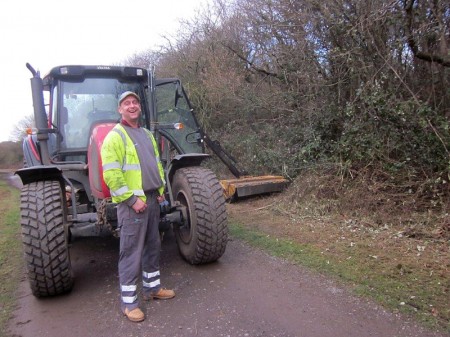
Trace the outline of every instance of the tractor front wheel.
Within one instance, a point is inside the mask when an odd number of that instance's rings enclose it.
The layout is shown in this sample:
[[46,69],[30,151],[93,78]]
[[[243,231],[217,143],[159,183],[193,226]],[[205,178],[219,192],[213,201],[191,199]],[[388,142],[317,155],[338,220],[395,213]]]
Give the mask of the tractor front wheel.
[[228,234],[226,206],[221,186],[216,176],[211,170],[200,167],[188,167],[177,170],[174,176],[172,184],[172,190],[174,199],[185,209],[184,216],[184,223],[180,226],[174,228],[179,250],[184,259],[193,264],[202,264],[215,261],[223,255],[228,241]]
[[54,180],[33,182],[24,186],[21,193],[21,217],[22,237],[29,281],[33,295],[37,297],[44,297],[57,295],[71,291],[73,284],[73,278],[68,247],[68,233],[64,226],[64,215],[66,211],[65,200],[60,182]]

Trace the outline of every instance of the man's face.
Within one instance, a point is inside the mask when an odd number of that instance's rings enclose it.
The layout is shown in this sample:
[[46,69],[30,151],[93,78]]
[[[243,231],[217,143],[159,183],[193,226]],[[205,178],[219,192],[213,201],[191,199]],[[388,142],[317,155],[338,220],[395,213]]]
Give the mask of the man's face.
[[138,124],[139,119],[141,111],[141,107],[139,102],[137,98],[132,95],[129,95],[123,100],[119,106],[118,110],[124,120],[128,122],[129,124],[133,126],[137,126]]

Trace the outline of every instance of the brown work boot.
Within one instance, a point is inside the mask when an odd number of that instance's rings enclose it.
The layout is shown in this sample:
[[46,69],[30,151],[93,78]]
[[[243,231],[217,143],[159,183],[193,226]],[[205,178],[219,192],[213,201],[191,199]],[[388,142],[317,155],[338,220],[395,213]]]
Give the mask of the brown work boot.
[[148,295],[144,296],[144,300],[159,299],[163,300],[170,299],[174,297],[175,297],[175,292],[172,290],[167,289],[163,288],[161,288],[156,292],[152,292]]
[[140,310],[142,309],[137,308],[130,310],[127,308],[125,308],[124,312],[123,312],[125,316],[127,316],[128,319],[133,322],[140,322],[144,320],[145,318],[144,313]]

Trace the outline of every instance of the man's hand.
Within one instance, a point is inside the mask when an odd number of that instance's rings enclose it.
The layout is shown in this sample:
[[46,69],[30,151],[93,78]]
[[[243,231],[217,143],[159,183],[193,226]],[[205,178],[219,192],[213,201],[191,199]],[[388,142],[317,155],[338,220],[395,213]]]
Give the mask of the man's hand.
[[137,198],[137,200],[132,206],[133,210],[137,213],[140,213],[144,212],[147,207],[147,204],[139,198]]

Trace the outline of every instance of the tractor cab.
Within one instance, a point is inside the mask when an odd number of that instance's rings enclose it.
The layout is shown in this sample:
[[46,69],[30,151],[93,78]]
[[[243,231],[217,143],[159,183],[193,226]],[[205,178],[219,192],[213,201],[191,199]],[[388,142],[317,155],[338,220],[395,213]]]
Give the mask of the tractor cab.
[[[50,93],[50,110],[49,117],[50,127],[56,131],[56,146],[52,155],[57,162],[79,161],[87,162],[87,153],[91,134],[94,128],[98,125],[105,123],[115,124],[119,121],[120,116],[117,110],[118,104],[118,98],[123,91],[135,91],[145,103],[146,95],[144,89],[147,80],[143,70],[141,68],[141,75],[118,77],[102,76],[102,68],[92,72],[88,67],[82,75],[71,74],[78,69],[71,67],[62,67],[54,70],[43,80],[47,81]],[[147,104],[142,104],[141,124],[148,127],[149,123],[149,114]]]

